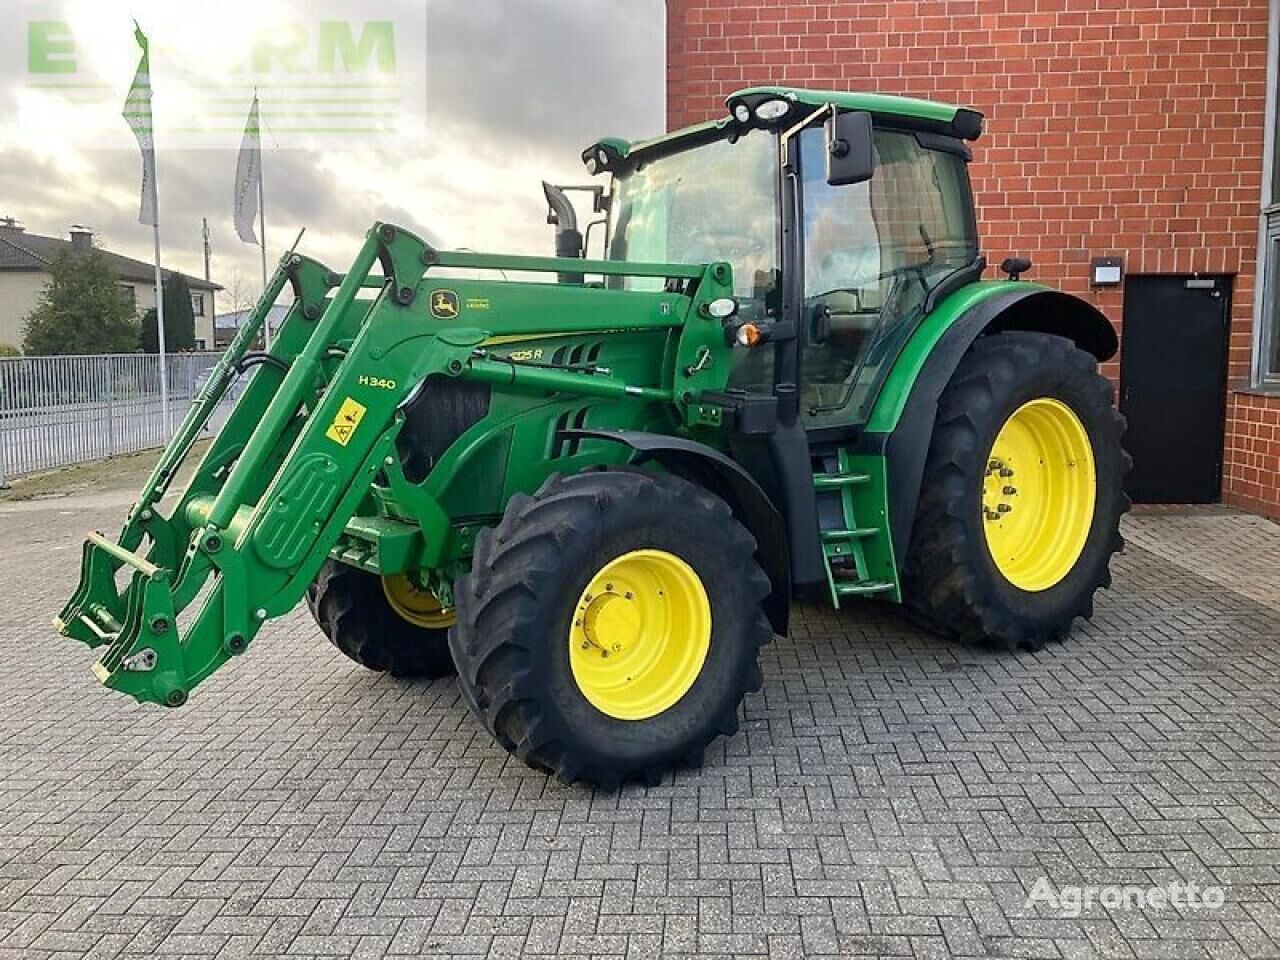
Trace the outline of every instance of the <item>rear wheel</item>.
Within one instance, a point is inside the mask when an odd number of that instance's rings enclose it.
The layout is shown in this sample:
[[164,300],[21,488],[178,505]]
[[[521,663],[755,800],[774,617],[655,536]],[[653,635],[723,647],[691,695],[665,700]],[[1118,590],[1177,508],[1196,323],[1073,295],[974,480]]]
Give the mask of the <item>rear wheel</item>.
[[456,619],[452,611],[444,610],[434,595],[416,586],[407,576],[381,577],[329,559],[307,592],[307,606],[327,638],[349,658],[371,670],[388,672],[396,676],[435,678],[452,673],[452,662],[448,649],[448,629]]
[[478,536],[472,570],[456,584],[459,622],[449,636],[465,701],[496,740],[529,765],[553,772],[567,782],[582,780],[611,788],[631,778],[655,782],[675,764],[697,765],[711,739],[737,731],[739,706],[746,693],[760,688],[759,647],[772,636],[762,605],[770,584],[754,558],[755,542],[724,502],[702,488],[670,475],[618,470],[550,478],[535,495],[513,497],[499,526]]
[[979,340],[967,353],[941,397],[904,576],[904,594],[909,608],[938,632],[966,641],[984,641],[1008,648],[1036,648],[1067,633],[1075,617],[1090,617],[1095,590],[1110,584],[1109,558],[1123,546],[1118,521],[1129,505],[1122,486],[1129,461],[1120,444],[1125,422],[1112,406],[1113,388],[1098,372],[1095,359],[1064,338],[1035,333],[1008,332]]

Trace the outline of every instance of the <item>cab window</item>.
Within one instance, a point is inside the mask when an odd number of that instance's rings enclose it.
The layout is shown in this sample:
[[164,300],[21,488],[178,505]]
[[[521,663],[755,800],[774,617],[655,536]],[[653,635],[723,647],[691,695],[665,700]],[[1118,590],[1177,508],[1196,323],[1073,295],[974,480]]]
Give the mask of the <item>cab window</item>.
[[834,188],[825,182],[824,133],[817,127],[801,134],[805,299],[802,400],[811,427],[863,421],[881,377],[922,315],[924,303],[932,289],[955,271],[971,265],[979,253],[965,159],[957,153],[925,147],[913,133],[879,129],[875,132],[876,171],[870,182]]

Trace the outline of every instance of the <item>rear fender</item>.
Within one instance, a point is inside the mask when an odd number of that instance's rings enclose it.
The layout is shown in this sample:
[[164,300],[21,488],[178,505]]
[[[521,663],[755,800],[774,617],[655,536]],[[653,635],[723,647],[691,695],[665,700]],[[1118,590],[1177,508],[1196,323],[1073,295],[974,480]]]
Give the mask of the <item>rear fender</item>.
[[1029,282],[996,282],[971,285],[950,295],[926,318],[904,349],[874,407],[867,428],[858,442],[856,451],[885,457],[891,534],[900,570],[906,560],[939,398],[969,347],[980,337],[1017,329],[1066,337],[1102,362],[1116,355],[1119,340],[1109,320],[1092,305],[1074,296]]
[[564,432],[568,436],[607,441],[627,446],[636,454],[633,463],[656,462],[668,471],[707,489],[727,502],[737,518],[751,532],[757,543],[756,557],[770,580],[771,591],[765,603],[765,612],[775,633],[785,635],[788,628],[791,593],[790,569],[785,525],[778,511],[754,479],[735,461],[710,447],[690,440],[647,432],[582,429]]

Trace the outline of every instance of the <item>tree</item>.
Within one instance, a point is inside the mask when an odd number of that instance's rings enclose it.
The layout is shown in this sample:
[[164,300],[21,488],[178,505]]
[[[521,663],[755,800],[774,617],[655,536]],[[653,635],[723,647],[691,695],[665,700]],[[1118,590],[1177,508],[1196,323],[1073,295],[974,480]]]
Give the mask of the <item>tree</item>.
[[132,305],[119,287],[119,279],[100,252],[92,248],[87,251],[62,250],[50,265],[50,279],[37,306],[25,320],[23,348],[28,355],[54,355],[133,352],[137,347],[139,329]]
[[233,270],[226,294],[229,302],[229,309],[224,311],[228,313],[240,313],[250,311],[256,304],[258,298],[254,295],[253,288],[238,270]]
[[[186,277],[177,273],[169,272],[164,275],[163,301],[165,317],[166,353],[174,353],[193,350],[195,346],[194,327],[195,323],[190,290]],[[142,321],[141,346],[143,351],[149,353],[159,353],[157,332],[156,311],[152,309],[146,312]]]

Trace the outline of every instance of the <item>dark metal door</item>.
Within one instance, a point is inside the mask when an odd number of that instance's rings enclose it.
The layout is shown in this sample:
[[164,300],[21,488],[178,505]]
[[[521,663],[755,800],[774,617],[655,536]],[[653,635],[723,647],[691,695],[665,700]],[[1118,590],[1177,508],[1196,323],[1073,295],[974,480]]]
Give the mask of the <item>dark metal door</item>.
[[1231,289],[1230,276],[1132,276],[1126,280],[1123,318],[1120,410],[1129,419],[1125,443],[1135,462],[1126,486],[1135,503],[1209,503],[1220,496],[1225,415],[1225,396]]

